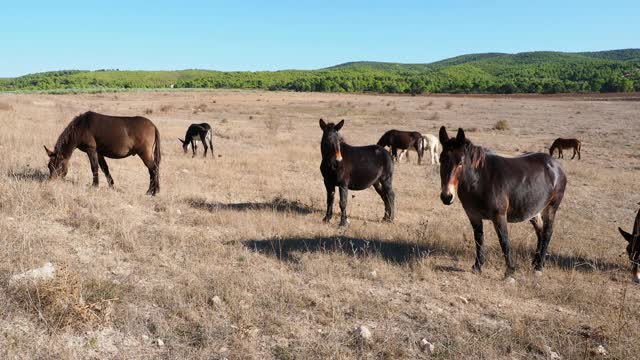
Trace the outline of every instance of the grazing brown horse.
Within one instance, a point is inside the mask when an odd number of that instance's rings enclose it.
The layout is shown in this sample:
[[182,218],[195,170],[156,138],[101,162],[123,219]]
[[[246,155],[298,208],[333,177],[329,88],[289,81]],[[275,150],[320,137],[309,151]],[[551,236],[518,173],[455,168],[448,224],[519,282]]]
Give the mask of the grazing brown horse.
[[158,193],[160,188],[159,179],[159,167],[161,158],[160,145],[160,136],[157,128],[149,119],[142,117],[125,117],[104,115],[89,111],[74,118],[67,126],[59,136],[53,151],[44,146],[50,160],[48,164],[51,179],[58,177],[64,178],[67,174],[69,159],[76,148],[88,154],[93,176],[93,185],[98,187],[98,166],[102,169],[107,179],[109,186],[113,186],[114,182],[109,172],[105,157],[119,159],[138,154],[147,167],[150,175],[150,183],[147,194],[154,195]]
[[327,210],[323,222],[329,222],[333,214],[333,205],[336,185],[339,189],[340,197],[341,221],[339,226],[347,226],[347,215],[346,211],[348,190],[363,190],[373,186],[384,202],[385,210],[384,221],[392,222],[394,218],[394,204],[395,196],[392,185],[394,165],[390,155],[383,147],[376,145],[357,147],[346,144],[338,132],[344,124],[344,119],[337,124],[326,123],[321,118],[319,123],[323,133],[321,144],[322,161],[320,167],[327,193]]
[[398,158],[397,149],[405,150],[413,147],[418,154],[418,164],[420,164],[424,153],[422,134],[418,132],[402,131],[393,129],[388,131],[381,137],[377,143],[377,145],[384,147],[391,147],[392,158],[397,162]]
[[[211,156],[214,157],[212,139],[213,134],[211,127],[208,123],[201,123],[199,124],[191,124],[187,130],[185,137],[185,139],[178,139],[182,144],[184,153],[187,153],[189,143],[192,147],[192,151],[193,153],[192,157],[196,156],[197,145],[196,145],[198,141],[201,141],[204,147],[204,157],[206,157],[208,149],[210,146],[211,150]],[[208,143],[209,147],[208,148],[207,143]]]
[[577,153],[579,161],[581,158],[581,142],[576,139],[569,139],[559,138],[554,141],[549,149],[549,153],[552,157],[555,149],[558,149],[558,158],[564,158],[563,153],[563,149],[573,149],[573,155],[571,159],[574,159]]
[[640,209],[636,216],[636,217],[633,229],[633,233],[629,234],[620,228],[617,228],[624,238],[628,242],[627,251],[628,255],[632,264],[632,268],[633,278],[634,282],[640,283],[640,216]]
[[548,155],[543,153],[533,153],[513,158],[499,156],[471,143],[466,137],[463,130],[459,129],[456,138],[449,138],[444,125],[440,130],[439,138],[444,148],[440,157],[441,199],[446,206],[452,204],[457,193],[473,228],[476,245],[476,258],[473,267],[474,272],[480,272],[484,261],[484,247],[483,220],[491,220],[497,233],[507,266],[506,276],[510,276],[514,270],[514,265],[511,257],[507,222],[516,222],[531,221],[537,236],[537,249],[533,262],[536,271],[543,271],[547,248],[552,236],[555,214],[563,198],[566,185],[566,177],[559,163]]

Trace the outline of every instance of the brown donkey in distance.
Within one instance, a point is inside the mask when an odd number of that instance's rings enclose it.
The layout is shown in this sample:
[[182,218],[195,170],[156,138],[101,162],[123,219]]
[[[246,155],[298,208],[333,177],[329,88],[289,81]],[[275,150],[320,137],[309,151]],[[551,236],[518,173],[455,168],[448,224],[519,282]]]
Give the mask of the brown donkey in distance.
[[418,155],[418,164],[420,164],[424,153],[423,138],[421,133],[413,131],[402,131],[393,129],[388,131],[381,137],[377,143],[377,145],[384,147],[391,147],[391,153],[394,160],[398,163],[398,158],[397,149],[405,150],[410,148],[414,148]]
[[628,233],[620,228],[618,228],[619,231],[628,243],[627,250],[628,255],[632,264],[632,268],[633,278],[634,282],[640,283],[640,217],[640,209],[636,216],[632,234]]
[[549,149],[549,153],[552,157],[555,149],[558,149],[558,158],[564,158],[563,153],[563,149],[573,149],[573,155],[571,159],[574,159],[577,153],[579,161],[581,158],[581,142],[576,139],[569,139],[559,138],[554,141]]
[[147,194],[154,195],[159,192],[159,168],[161,157],[159,132],[155,125],[148,119],[143,117],[125,117],[104,115],[89,111],[74,118],[61,133],[52,152],[45,146],[49,159],[48,167],[50,172],[50,179],[67,176],[69,158],[76,148],[88,154],[93,176],[93,186],[98,186],[98,166],[102,169],[107,179],[109,186],[113,187],[114,182],[109,172],[105,157],[119,159],[138,154],[147,167],[150,175],[150,183]]

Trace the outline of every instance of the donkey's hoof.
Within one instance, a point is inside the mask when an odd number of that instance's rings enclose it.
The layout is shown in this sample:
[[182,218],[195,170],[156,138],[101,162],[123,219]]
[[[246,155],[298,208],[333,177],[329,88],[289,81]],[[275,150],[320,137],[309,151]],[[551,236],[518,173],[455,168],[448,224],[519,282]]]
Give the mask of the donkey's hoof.
[[323,223],[329,223],[331,219],[331,217],[324,217],[322,220]]
[[348,226],[349,222],[349,221],[345,219],[346,220],[341,220],[341,221],[339,225],[340,227],[344,227]]
[[481,274],[482,272],[482,271],[481,267],[476,264],[475,263],[472,267],[472,273],[477,274]]
[[515,277],[514,279],[512,276],[506,276],[504,280],[506,284],[512,285],[516,283]]

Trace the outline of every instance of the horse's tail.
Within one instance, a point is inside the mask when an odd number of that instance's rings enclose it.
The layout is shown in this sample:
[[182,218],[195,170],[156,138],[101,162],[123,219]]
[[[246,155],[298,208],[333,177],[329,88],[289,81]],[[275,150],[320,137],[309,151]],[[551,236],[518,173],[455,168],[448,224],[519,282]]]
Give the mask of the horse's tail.
[[161,151],[160,136],[159,131],[156,126],[155,129],[155,139],[153,147],[153,151],[154,163],[159,170],[159,168],[161,160]]

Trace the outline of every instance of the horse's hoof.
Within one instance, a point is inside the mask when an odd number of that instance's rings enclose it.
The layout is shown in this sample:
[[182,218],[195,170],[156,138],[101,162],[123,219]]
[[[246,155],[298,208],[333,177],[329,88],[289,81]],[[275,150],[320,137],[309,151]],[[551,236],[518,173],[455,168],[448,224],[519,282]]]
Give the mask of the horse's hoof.
[[482,272],[481,267],[476,265],[473,265],[472,268],[472,273],[477,274],[481,274]]
[[543,271],[541,270],[536,269],[535,271],[534,269],[534,275],[538,277],[542,276],[543,275]]
[[508,268],[505,272],[505,276],[504,274],[505,279],[511,277],[512,277],[515,272],[515,269],[513,268]]
[[324,217],[322,220],[323,223],[329,223],[331,219],[330,217]]
[[515,277],[514,279],[512,276],[508,276],[506,277],[505,278],[505,283],[512,285],[516,283]]
[[349,222],[346,220],[342,220],[339,225],[339,227],[344,227],[348,226]]

